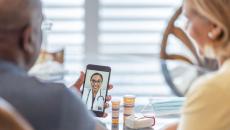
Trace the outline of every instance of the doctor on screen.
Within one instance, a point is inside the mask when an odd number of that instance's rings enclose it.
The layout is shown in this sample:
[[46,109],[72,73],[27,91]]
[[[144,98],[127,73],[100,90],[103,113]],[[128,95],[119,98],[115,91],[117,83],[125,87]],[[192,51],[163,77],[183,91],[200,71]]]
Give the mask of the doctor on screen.
[[87,108],[91,110],[98,111],[103,111],[104,104],[104,100],[105,100],[103,96],[104,94],[105,96],[106,91],[101,88],[102,86],[103,78],[102,74],[98,73],[95,73],[91,76],[90,81],[91,87],[89,88],[85,88],[85,95],[83,99],[83,101],[87,104]]

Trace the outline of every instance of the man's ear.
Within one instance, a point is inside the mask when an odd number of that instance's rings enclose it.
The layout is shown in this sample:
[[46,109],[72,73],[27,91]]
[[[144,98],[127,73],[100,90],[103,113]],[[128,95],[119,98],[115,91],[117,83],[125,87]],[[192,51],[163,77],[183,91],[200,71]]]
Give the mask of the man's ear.
[[208,34],[208,37],[213,40],[216,40],[221,37],[222,31],[224,30],[220,29],[222,28],[216,25],[213,25],[212,29],[211,30]]
[[25,28],[22,34],[22,41],[21,46],[23,50],[27,55],[31,55],[34,51],[34,47],[33,43],[34,45],[32,38],[32,28],[33,27],[29,26]]

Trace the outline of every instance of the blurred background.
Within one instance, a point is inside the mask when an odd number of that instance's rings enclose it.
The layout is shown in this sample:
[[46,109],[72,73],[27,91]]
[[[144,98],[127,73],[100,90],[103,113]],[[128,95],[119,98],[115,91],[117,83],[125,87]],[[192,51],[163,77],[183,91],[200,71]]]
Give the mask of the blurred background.
[[[85,67],[88,63],[110,66],[112,67],[111,82],[115,88],[109,93],[116,97],[122,96],[126,94],[133,94],[139,97],[162,96],[171,96],[172,92],[166,83],[161,71],[160,60],[159,58],[160,46],[164,30],[169,20],[175,11],[182,4],[182,0],[43,0],[45,21],[50,27],[44,33],[43,48],[50,52],[62,49],[64,49],[64,69],[67,71],[63,81],[68,85],[71,85],[78,77],[81,70],[85,71]],[[182,46],[173,45],[170,51],[184,51]],[[170,40],[172,44],[177,43],[175,38],[171,38]]]

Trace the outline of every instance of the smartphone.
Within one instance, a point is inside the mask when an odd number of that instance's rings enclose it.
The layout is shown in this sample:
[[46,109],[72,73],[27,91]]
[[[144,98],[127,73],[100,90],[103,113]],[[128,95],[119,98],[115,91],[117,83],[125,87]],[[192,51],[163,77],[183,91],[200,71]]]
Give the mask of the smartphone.
[[83,101],[86,105],[88,110],[90,110],[98,117],[102,117],[104,113],[105,110],[104,105],[106,101],[106,97],[108,92],[109,80],[110,80],[111,68],[107,66],[101,66],[97,65],[89,64],[86,68],[85,78],[83,86],[82,95],[82,99]]

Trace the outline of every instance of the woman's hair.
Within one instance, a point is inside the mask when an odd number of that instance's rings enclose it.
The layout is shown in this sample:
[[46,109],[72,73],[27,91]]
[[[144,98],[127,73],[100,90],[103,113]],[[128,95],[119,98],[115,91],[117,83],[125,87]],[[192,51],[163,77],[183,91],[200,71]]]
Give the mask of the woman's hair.
[[92,80],[93,76],[98,75],[101,77],[101,78],[103,82],[103,78],[102,74],[98,73],[94,73],[91,77],[90,80]]
[[229,56],[230,54],[230,0],[189,0],[191,1],[193,5],[193,9],[199,14],[218,26],[222,29],[221,35],[213,42],[215,42],[213,46],[217,54],[223,56]]

